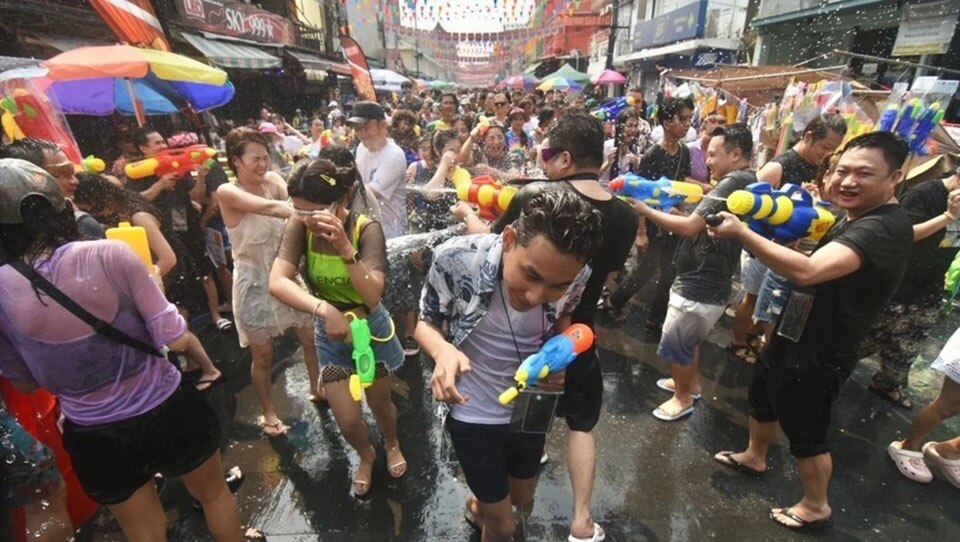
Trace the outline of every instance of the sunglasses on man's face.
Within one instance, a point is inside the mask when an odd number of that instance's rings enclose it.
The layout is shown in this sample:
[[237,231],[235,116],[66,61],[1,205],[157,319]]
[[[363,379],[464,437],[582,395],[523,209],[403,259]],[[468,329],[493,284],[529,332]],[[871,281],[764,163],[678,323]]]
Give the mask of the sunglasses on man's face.
[[566,151],[567,150],[559,148],[551,147],[543,147],[541,150],[541,157],[544,163],[551,161],[550,160],[554,157]]
[[508,102],[494,102],[494,106],[499,107],[505,106],[508,105]]

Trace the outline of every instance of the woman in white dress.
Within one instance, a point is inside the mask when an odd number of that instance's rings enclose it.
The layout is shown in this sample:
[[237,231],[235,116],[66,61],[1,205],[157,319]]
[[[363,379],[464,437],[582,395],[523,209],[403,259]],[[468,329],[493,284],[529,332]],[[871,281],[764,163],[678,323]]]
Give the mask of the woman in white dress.
[[268,291],[270,269],[279,247],[285,222],[294,212],[288,201],[286,182],[277,174],[270,171],[269,141],[255,130],[248,128],[237,128],[228,133],[225,146],[228,163],[236,175],[236,182],[222,185],[217,190],[222,215],[233,245],[234,272],[233,309],[241,347],[249,346],[252,354],[251,379],[263,413],[259,421],[266,436],[278,436],[285,433],[286,428],[277,415],[270,394],[274,339],[292,326],[301,344],[310,382],[310,398],[314,401],[324,400],[319,385],[318,361],[313,340],[311,317],[294,310],[276,299]]

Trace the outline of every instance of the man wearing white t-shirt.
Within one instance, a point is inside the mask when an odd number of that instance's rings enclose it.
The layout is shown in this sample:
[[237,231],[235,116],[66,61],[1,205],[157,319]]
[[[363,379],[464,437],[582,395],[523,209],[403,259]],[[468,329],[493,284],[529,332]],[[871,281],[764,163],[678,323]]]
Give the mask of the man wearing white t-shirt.
[[388,135],[388,127],[383,110],[379,104],[369,101],[355,102],[348,122],[354,126],[354,131],[360,141],[356,154],[356,163],[365,187],[375,198],[379,204],[381,213],[381,225],[387,239],[406,234],[407,225],[405,175],[407,166],[404,152]]

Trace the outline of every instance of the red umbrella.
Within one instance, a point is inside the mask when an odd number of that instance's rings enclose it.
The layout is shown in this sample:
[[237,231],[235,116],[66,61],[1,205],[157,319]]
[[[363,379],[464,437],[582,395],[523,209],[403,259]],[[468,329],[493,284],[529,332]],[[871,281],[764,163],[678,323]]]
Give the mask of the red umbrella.
[[591,82],[596,85],[605,85],[612,84],[616,85],[625,84],[627,80],[622,74],[613,70],[606,69],[595,76],[591,78]]

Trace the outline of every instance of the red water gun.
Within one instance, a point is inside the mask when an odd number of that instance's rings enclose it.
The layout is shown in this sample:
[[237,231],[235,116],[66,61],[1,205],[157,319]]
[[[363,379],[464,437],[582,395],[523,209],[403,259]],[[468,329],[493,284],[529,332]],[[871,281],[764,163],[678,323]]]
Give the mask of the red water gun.
[[139,179],[151,176],[162,176],[173,174],[179,177],[187,175],[195,166],[204,165],[212,165],[217,150],[203,145],[195,145],[187,147],[174,149],[165,149],[159,152],[155,156],[127,164],[124,169],[126,176],[131,179]]
[[17,89],[12,96],[3,99],[0,103],[3,111],[10,114],[18,127],[25,136],[46,140],[58,145],[72,163],[81,164],[83,160],[76,143],[70,134],[54,115],[49,102],[45,99],[41,100],[32,94],[22,89]]

